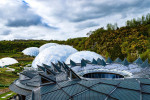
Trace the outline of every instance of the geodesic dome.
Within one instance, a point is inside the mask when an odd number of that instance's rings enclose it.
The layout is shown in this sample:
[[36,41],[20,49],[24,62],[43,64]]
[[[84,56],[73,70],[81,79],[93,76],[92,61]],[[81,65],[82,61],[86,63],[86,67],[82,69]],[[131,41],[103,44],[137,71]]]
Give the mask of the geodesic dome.
[[55,45],[57,46],[52,46],[47,48],[41,52],[39,54],[34,60],[32,64],[32,67],[37,68],[37,65],[42,65],[42,63],[47,65],[51,65],[51,62],[56,63],[59,61],[64,62],[65,62],[65,61],[69,55],[73,54],[73,53],[77,52],[77,50],[71,46],[65,45]]
[[33,56],[37,56],[39,53],[39,48],[35,47],[31,47],[27,48],[22,51],[24,54],[25,55]]
[[8,57],[7,57],[0,59],[0,66],[2,66],[2,67],[6,65],[11,65],[19,62],[16,60],[16,59]]
[[94,52],[88,51],[79,51],[81,52],[77,52],[69,56],[65,62],[66,64],[70,64],[70,60],[71,60],[77,63],[81,63],[79,62],[83,59],[91,61],[94,59],[92,58],[97,59],[99,58],[105,60],[104,57],[103,57],[100,55]]
[[40,52],[49,47],[58,45],[60,44],[54,43],[47,43],[43,45],[42,45],[39,49]]

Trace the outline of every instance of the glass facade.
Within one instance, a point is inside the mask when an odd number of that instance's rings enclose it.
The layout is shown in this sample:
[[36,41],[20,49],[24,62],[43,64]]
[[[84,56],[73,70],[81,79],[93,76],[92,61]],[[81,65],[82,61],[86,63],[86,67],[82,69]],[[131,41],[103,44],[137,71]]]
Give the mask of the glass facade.
[[118,74],[108,73],[89,73],[84,75],[83,76],[83,77],[88,78],[108,78],[112,79],[117,78],[124,78],[124,76]]

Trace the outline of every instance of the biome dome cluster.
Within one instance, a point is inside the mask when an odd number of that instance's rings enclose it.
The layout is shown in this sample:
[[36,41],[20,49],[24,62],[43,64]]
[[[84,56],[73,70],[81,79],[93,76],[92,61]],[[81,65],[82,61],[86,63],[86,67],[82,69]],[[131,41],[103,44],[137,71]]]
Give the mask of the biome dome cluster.
[[39,48],[35,47],[30,47],[28,48],[27,48],[22,51],[24,55],[35,56],[37,56],[39,53]]
[[52,63],[58,63],[58,61],[62,62],[66,62],[69,63],[71,59],[72,60],[76,62],[80,62],[81,59],[89,60],[90,62],[94,57],[95,59],[99,58],[105,60],[104,57],[103,57],[100,55],[94,52],[88,51],[79,51],[79,52],[74,48],[72,46],[66,45],[61,45],[54,43],[49,43],[45,44],[39,48],[40,52],[36,57],[32,63],[32,67],[37,68],[37,65],[40,65],[45,64],[50,66],[52,61]]
[[27,48],[22,51],[24,55],[35,56],[36,57],[39,53],[40,52],[41,52],[45,49],[49,47],[58,45],[60,44],[54,43],[47,43],[45,44],[38,48],[39,47],[31,47]]
[[[142,74],[141,72],[145,71],[143,67],[144,66],[148,66],[148,65],[146,61],[144,62],[139,58],[135,61],[133,63],[129,63],[125,58],[124,61],[118,58],[114,61],[112,61],[109,57],[106,61],[104,57],[94,52],[90,51],[78,51],[74,48],[72,46],[66,45],[61,45],[54,43],[48,43],[46,44],[45,44],[40,47],[41,51],[35,58],[33,62],[32,63],[32,67],[34,68],[38,68],[37,64],[38,65],[41,66],[44,64],[50,66],[51,66],[51,63],[57,64],[59,62],[57,61],[64,62],[67,64],[71,64],[71,62],[78,63],[76,64],[81,63],[82,60],[84,60],[87,62],[93,63],[91,64],[86,64],[86,67],[81,67],[77,65],[74,67],[68,66],[70,67],[78,74],[82,76],[83,74],[95,72],[104,72],[115,73],[123,75],[130,77],[140,76]],[[31,49],[34,47],[30,47],[32,48],[27,48],[27,50],[32,51]],[[101,60],[103,64],[98,64]]]
[[70,46],[66,45],[55,45],[57,46],[52,46],[47,48],[41,52],[39,54],[34,60],[32,64],[32,67],[36,68],[38,64],[39,65],[45,64],[47,65],[51,65],[51,62],[56,63],[59,61],[64,62],[65,62],[65,61],[69,55],[73,54],[74,53],[78,51],[74,48]]

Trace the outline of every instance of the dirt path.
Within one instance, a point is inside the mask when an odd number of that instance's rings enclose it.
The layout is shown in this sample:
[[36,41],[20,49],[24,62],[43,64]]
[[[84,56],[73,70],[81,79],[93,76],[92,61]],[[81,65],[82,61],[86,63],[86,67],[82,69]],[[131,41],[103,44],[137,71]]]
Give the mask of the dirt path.
[[5,88],[7,89],[0,89],[0,96],[2,94],[10,91],[9,88]]
[[7,67],[7,70],[5,71],[15,71],[15,69]]

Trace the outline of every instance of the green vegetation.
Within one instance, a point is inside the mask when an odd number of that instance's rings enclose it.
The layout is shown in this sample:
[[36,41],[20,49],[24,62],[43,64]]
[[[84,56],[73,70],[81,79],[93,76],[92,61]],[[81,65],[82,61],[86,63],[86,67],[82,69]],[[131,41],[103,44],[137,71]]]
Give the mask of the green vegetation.
[[14,95],[15,95],[17,94],[11,91],[10,91],[8,92],[7,92],[3,94],[0,95],[0,100],[7,100]]
[[14,72],[10,72],[6,71],[8,69],[4,68],[0,68],[0,81],[1,79],[0,84],[4,85],[8,85],[12,83],[12,82],[18,78],[17,72],[18,74],[20,72],[24,69],[22,68],[28,64],[31,64],[34,58],[29,56],[23,55],[23,54],[19,52],[17,53],[0,53],[0,58],[7,57],[12,57],[16,59],[16,61],[17,59],[19,63],[12,65],[11,65],[7,67],[12,68],[16,70]]
[[29,47],[38,47],[46,43],[53,42],[53,43],[57,43],[61,44],[65,42],[64,41],[50,40],[51,41],[42,40],[38,41],[40,40],[21,40],[7,41],[3,40],[5,41],[0,41],[0,52],[3,53],[14,53],[12,54],[20,52],[26,48]]
[[96,30],[92,32],[88,38],[84,38],[70,39],[65,42],[66,44],[73,45],[76,49],[81,50],[90,50],[98,53],[102,55],[107,58],[108,56],[112,58],[113,60],[119,57],[122,59],[126,58],[131,62],[138,58],[140,56],[144,61],[146,58],[150,58],[150,14],[145,15],[147,16],[142,16],[142,18],[139,18],[131,20],[126,22],[126,26],[118,28],[117,23],[113,24],[115,25],[109,24],[107,24],[107,29],[104,29],[103,27]]
[[7,85],[11,84],[12,82],[18,78],[18,77],[15,73],[9,72],[1,72],[0,75],[0,81],[1,79],[0,84]]
[[[9,72],[8,73],[7,68],[0,68],[0,89],[4,89],[8,88],[8,87],[14,80],[18,79],[18,77],[17,73],[21,72],[23,69],[23,67],[27,65],[27,64],[31,64],[34,58],[29,56],[23,55],[23,54],[19,52],[17,53],[0,53],[0,58],[7,57],[12,57],[18,60],[19,62],[19,63],[12,65],[11,65],[7,67],[12,68],[16,70],[13,72]],[[7,92],[1,95],[0,96],[0,100],[6,100],[16,94],[12,92]],[[1,97],[5,97],[6,98],[1,98]],[[7,95],[10,94],[12,95]]]
[[0,88],[0,89],[4,89],[9,87],[5,87],[3,86],[1,87]]
[[100,28],[92,32],[93,34],[89,36],[85,42],[85,49],[91,50],[103,55],[103,56],[108,57],[108,56],[112,58],[113,60],[119,57],[124,60],[125,56],[129,61],[133,61],[140,56],[144,61],[146,58],[150,58],[150,54],[149,56],[150,50],[150,41],[149,43],[150,37],[150,14],[147,14],[146,17],[142,16],[142,18],[134,19],[130,21],[129,20],[126,22],[126,26],[118,28],[117,25],[118,24],[111,25],[113,24],[109,24],[108,23],[107,28],[108,29]]

